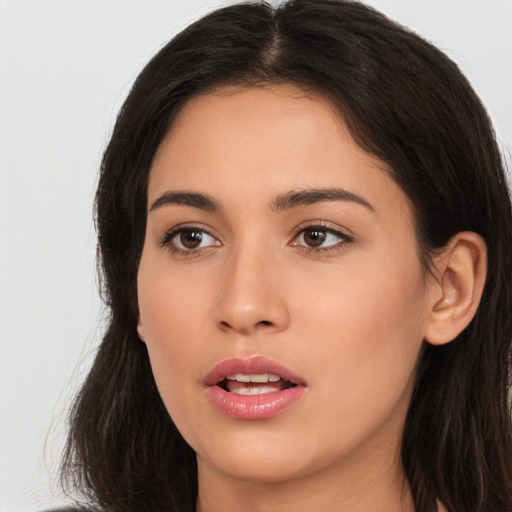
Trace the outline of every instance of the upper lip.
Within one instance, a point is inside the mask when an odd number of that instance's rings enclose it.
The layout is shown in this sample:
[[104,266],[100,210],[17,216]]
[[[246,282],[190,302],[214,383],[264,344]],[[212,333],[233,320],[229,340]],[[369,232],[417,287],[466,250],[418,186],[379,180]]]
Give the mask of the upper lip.
[[252,356],[245,358],[233,358],[222,361],[214,366],[212,370],[207,375],[204,381],[205,385],[210,386],[215,386],[225,379],[227,375],[237,374],[272,374],[277,375],[286,381],[299,385],[305,385],[305,381],[286,368],[281,364],[275,361],[262,356]]

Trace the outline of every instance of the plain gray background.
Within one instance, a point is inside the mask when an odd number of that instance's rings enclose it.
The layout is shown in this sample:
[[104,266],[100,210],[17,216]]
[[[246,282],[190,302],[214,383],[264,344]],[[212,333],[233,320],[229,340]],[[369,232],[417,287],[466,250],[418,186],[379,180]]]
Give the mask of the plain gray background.
[[[0,511],[5,512],[31,512],[67,502],[56,486],[55,475],[64,437],[66,412],[72,397],[89,366],[102,332],[101,308],[97,295],[94,259],[95,235],[92,220],[92,202],[100,158],[117,112],[133,80],[148,59],[178,30],[222,2],[211,0],[83,0],[0,0],[0,316],[1,321],[0,370]],[[461,66],[488,108],[509,163],[512,149],[512,0],[368,0],[370,4],[423,35],[445,51]]]

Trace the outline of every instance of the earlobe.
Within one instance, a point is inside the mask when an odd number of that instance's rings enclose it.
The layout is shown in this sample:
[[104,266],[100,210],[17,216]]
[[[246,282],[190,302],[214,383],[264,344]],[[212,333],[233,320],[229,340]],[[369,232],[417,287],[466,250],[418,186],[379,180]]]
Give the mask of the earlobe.
[[436,279],[429,284],[431,297],[429,315],[424,335],[425,340],[430,344],[437,345],[448,343],[457,337],[471,321],[475,314],[481,299],[485,283],[487,270],[487,251],[485,241],[477,234],[473,232],[461,232],[452,237],[445,249],[434,261]]
[[137,332],[139,337],[141,341],[145,342],[144,333],[144,327],[139,315],[138,319],[137,328]]

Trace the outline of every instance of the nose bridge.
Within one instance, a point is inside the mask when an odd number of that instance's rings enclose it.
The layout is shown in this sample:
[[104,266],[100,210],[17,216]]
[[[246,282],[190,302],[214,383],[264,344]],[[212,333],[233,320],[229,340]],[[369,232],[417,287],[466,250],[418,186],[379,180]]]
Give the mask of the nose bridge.
[[283,291],[279,289],[278,275],[279,271],[277,261],[266,244],[256,244],[242,245],[234,248],[226,262],[226,266],[220,286],[219,298],[215,313],[215,319],[218,326],[223,330],[234,331],[245,334],[250,334],[259,330],[276,331],[285,329],[289,320],[288,311]]

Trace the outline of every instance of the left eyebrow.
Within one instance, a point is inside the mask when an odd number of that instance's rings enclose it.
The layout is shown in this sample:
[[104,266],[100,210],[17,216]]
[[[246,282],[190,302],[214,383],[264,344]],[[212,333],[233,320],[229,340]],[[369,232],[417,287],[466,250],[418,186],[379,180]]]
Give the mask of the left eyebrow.
[[365,199],[349,191],[339,188],[328,188],[326,189],[317,189],[295,190],[280,195],[273,201],[271,206],[274,211],[278,212],[295,207],[314,204],[319,202],[334,201],[346,201],[355,203],[369,209],[372,213],[376,213],[375,208]]

